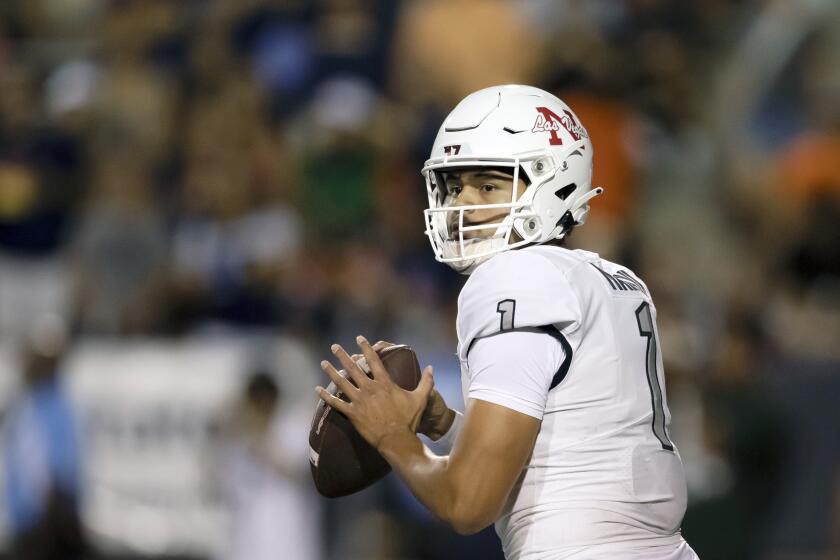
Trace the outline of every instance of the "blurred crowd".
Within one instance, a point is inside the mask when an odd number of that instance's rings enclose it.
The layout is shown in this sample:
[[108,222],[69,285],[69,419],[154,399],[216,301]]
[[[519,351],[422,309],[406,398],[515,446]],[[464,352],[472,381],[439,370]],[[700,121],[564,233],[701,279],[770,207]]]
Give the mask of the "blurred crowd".
[[[675,436],[688,472],[690,500],[683,533],[703,559],[840,558],[840,136],[840,5],[830,0],[241,0],[13,0],[0,3],[0,336],[10,341],[30,331],[35,318],[51,312],[68,321],[71,340],[274,335],[298,340],[318,359],[331,342],[349,343],[356,335],[411,343],[425,362],[453,364],[455,301],[463,278],[434,261],[423,233],[424,183],[419,171],[442,119],[460,98],[473,90],[501,83],[533,84],[557,94],[575,110],[595,144],[594,183],[607,191],[593,201],[589,221],[569,238],[572,244],[633,267],[647,282],[656,300]],[[357,501],[323,503],[325,555],[336,558],[495,558],[493,535],[457,539],[426,516],[395,483]],[[389,538],[358,544],[350,534],[365,527]],[[274,392],[265,380],[253,391]]]

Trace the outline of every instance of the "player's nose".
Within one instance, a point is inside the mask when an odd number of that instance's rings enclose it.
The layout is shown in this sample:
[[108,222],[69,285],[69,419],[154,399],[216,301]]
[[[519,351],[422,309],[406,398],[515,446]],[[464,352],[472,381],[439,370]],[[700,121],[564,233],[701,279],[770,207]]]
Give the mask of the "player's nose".
[[467,206],[473,205],[482,203],[481,202],[479,194],[479,189],[468,185],[465,185],[458,194],[457,200],[457,204]]

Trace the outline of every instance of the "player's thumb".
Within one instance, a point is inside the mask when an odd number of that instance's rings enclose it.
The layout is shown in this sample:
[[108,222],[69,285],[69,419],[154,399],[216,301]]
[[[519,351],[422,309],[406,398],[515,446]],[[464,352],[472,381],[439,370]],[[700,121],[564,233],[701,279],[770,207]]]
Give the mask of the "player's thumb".
[[421,378],[415,391],[425,404],[434,388],[433,369],[431,365],[428,365],[421,374]]

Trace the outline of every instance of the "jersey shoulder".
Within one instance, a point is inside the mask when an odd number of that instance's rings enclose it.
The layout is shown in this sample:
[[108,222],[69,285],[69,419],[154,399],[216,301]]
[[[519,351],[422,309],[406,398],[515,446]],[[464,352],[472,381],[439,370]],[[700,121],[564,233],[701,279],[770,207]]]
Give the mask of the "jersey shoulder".
[[481,265],[473,272],[464,286],[458,299],[458,311],[457,328],[461,352],[465,352],[476,338],[488,336],[507,330],[526,328],[538,328],[553,325],[566,332],[574,331],[580,325],[581,313],[579,297],[569,278],[568,272],[585,261],[576,252],[557,247],[543,247],[537,246],[499,254]]

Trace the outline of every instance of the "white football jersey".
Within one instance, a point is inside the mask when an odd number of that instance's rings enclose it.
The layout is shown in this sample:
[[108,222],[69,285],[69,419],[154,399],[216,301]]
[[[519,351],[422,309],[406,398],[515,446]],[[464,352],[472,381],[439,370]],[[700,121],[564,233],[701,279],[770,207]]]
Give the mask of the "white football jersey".
[[678,532],[687,502],[682,462],[667,430],[670,420],[656,326],[656,311],[646,285],[628,269],[604,260],[594,253],[542,245],[503,253],[480,265],[469,278],[459,297],[457,325],[464,397],[487,400],[542,419],[531,460],[514,488],[496,527],[508,560],[585,558],[660,559],[678,560],[697,558]]

